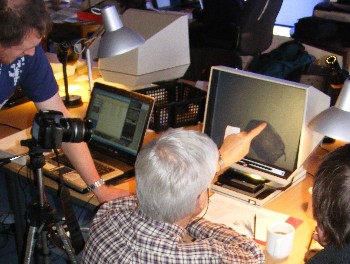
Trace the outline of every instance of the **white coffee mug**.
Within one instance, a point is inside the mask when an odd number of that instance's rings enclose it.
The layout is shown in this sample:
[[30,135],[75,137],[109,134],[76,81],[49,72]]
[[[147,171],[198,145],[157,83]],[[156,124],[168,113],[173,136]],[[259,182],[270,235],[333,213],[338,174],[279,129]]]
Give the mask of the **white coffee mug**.
[[266,249],[269,255],[275,258],[281,259],[287,257],[290,253],[292,249],[294,238],[295,229],[291,224],[284,222],[273,222],[268,225],[267,230],[267,234]]

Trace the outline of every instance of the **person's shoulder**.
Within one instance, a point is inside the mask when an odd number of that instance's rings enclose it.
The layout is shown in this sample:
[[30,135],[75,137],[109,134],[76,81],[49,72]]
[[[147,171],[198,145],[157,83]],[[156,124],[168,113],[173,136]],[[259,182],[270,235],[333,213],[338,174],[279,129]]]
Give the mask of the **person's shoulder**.
[[42,62],[45,62],[45,66],[48,62],[48,60],[43,49],[41,45],[37,45],[35,48],[35,52],[34,52],[33,56],[30,55],[26,55],[23,57],[26,62],[30,64],[36,63],[40,63],[41,66]]
[[350,263],[350,244],[347,245],[342,249],[335,248],[334,246],[329,246],[317,252],[311,259],[306,262],[308,264],[320,264],[341,263]]
[[46,58],[45,52],[41,45],[37,45],[35,48],[35,53],[33,57],[45,58],[43,59],[47,60],[47,56]]
[[101,205],[100,209],[108,210],[112,208],[116,209],[117,208],[136,207],[137,205],[137,200],[136,196],[132,196],[127,196],[115,199]]

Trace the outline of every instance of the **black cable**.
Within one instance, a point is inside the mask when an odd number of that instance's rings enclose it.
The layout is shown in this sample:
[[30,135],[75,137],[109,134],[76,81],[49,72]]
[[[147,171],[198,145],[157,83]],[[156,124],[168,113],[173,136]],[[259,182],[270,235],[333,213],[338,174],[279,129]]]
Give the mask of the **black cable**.
[[[85,202],[79,210],[80,210],[80,213],[78,215],[78,221],[81,220],[83,212],[85,212],[87,209],[88,211],[87,206],[95,196],[94,194],[86,201]],[[88,221],[88,223],[84,223],[86,222],[82,223],[81,227],[82,226],[86,226],[85,225],[89,224],[90,220],[86,220]],[[96,210],[97,212],[97,209]]]
[[272,189],[278,191],[276,190],[284,191],[288,189],[290,187],[291,187],[294,181],[294,177],[295,178],[294,176],[291,181],[286,185],[282,187],[272,187]]
[[11,212],[7,212],[7,214],[1,222],[1,224],[3,224],[4,225],[7,218],[10,216]]
[[0,123],[1,126],[5,126],[19,131],[22,131],[23,129],[10,125],[2,123]]
[[10,235],[14,235],[13,229],[12,228],[12,224],[6,224],[5,222],[7,218],[11,215],[11,212],[7,212],[7,214],[4,218],[0,223],[0,235],[4,235],[6,236],[5,240],[3,244],[0,244],[0,249],[1,249],[5,248],[8,244]]
[[11,235],[12,231],[11,233],[11,228],[8,224],[7,227],[5,224],[1,223],[0,226],[1,230],[0,228],[0,235],[5,235],[6,237],[6,238],[3,244],[0,244],[0,249],[2,249],[6,247],[9,241],[9,235]]
[[[33,197],[30,195],[28,195],[26,191],[27,187],[33,186],[32,185],[32,180],[30,179],[31,175],[29,175],[29,171],[31,171],[25,165],[21,167],[20,167],[18,171],[17,170],[18,183],[19,181],[19,186],[23,194],[24,202],[25,205],[27,210],[30,206],[30,202],[29,201],[28,196]],[[25,179],[20,173],[23,168],[27,168]],[[28,210],[27,212],[26,210],[25,214],[28,215]],[[32,191],[30,190],[29,190],[30,192]]]
[[330,150],[324,147],[324,145],[328,145],[326,144],[320,144],[319,146],[320,148],[328,153],[331,152]]
[[210,190],[208,187],[207,191],[208,199],[206,208],[202,216],[201,216],[193,221],[192,224],[194,224],[201,220],[202,219],[203,219],[207,212],[209,207],[210,199]]
[[[70,234],[71,242],[72,246],[75,250],[75,254],[77,254],[84,248],[85,242],[83,236],[81,232],[79,223],[74,211],[72,202],[70,192],[68,188],[64,183],[64,179],[61,171],[59,170],[58,192],[57,193],[62,205],[63,213],[65,217],[67,226]],[[58,166],[59,166],[59,157],[58,159],[59,154],[58,150],[55,145],[53,149],[55,154]]]
[[310,175],[313,177],[315,177],[315,175],[309,172],[306,173]]

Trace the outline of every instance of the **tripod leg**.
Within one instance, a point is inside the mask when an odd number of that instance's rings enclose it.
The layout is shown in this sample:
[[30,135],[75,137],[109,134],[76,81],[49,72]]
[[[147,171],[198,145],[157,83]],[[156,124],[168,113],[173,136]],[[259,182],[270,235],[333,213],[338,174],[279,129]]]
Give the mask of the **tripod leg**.
[[68,237],[67,236],[65,231],[61,224],[60,225],[57,221],[55,224],[58,234],[59,235],[66,253],[67,254],[71,264],[77,264],[77,261],[74,252],[74,250]]
[[38,252],[38,254],[36,254],[36,263],[40,263],[49,264],[51,263],[50,255],[50,251],[48,245],[48,238],[47,240],[48,233],[46,230],[42,230],[44,231],[40,232],[40,239],[37,244]]
[[38,228],[34,226],[30,226],[29,229],[27,237],[25,253],[24,260],[23,264],[30,264],[33,256],[34,249],[36,244],[37,236],[37,230]]
[[43,231],[42,229],[43,225],[39,228],[35,226],[30,226],[29,229],[27,237],[27,242],[26,246],[24,259],[23,263],[25,264],[29,264],[34,263],[34,262],[31,261],[34,259],[34,253],[37,249],[38,250],[37,254],[35,254],[35,263],[41,263],[49,264],[50,262],[50,251],[48,247],[47,235],[47,231]]

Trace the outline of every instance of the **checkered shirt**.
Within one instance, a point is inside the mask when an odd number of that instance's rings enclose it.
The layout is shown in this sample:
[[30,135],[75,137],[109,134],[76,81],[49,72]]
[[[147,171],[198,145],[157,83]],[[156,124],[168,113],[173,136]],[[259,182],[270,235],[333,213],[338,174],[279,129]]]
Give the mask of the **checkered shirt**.
[[[135,263],[165,263],[188,264],[243,263],[249,264],[264,263],[264,256],[260,247],[252,240],[223,225],[214,224],[204,219],[197,219],[191,222],[186,229],[174,224],[165,223],[153,220],[145,215],[138,207],[137,200],[134,196],[130,196],[111,201],[101,206],[94,219],[90,230],[89,237],[84,250],[82,259],[82,263],[108,263],[119,264],[126,263],[130,264]],[[194,242],[184,242],[183,238],[186,232],[196,239]]]

